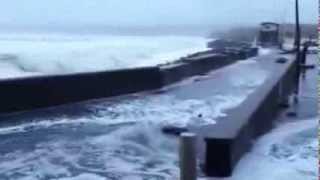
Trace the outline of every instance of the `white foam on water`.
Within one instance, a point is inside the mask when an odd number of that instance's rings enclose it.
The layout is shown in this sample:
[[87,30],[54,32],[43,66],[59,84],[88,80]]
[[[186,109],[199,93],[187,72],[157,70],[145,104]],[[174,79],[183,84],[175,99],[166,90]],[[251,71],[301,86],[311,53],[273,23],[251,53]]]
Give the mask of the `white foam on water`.
[[76,139],[63,138],[63,136],[57,135],[58,137],[35,143],[35,150],[28,151],[18,150],[10,152],[3,156],[0,156],[0,177],[10,177],[18,180],[26,178],[35,179],[44,179],[49,178],[54,179],[67,178],[80,179],[86,177],[95,177],[93,178],[105,177],[108,179],[127,179],[130,177],[136,177],[136,179],[150,178],[159,179],[169,179],[177,174],[178,170],[177,165],[177,149],[175,139],[163,135],[158,127],[146,124],[141,124],[136,126],[122,127],[111,133],[107,134],[103,134]]
[[318,179],[318,147],[317,131],[318,119],[314,118],[309,120],[302,120],[298,122],[289,123],[280,125],[277,129],[261,138],[254,147],[253,151],[246,156],[240,163],[236,169],[234,175],[231,179],[234,180],[240,180],[244,179],[249,180],[257,180],[255,179],[264,180],[314,180]]
[[[188,100],[181,100],[177,99],[173,96],[165,95],[161,95],[157,96],[145,97],[126,100],[113,104],[101,102],[96,104],[91,104],[86,108],[93,113],[85,117],[69,119],[71,118],[63,118],[59,117],[54,119],[37,121],[4,127],[0,127],[0,135],[35,131],[39,129],[62,126],[72,124],[81,124],[88,123],[92,124],[111,125],[126,123],[133,123],[146,122],[160,126],[174,126],[183,127],[194,124],[200,125],[211,124],[216,124],[216,118],[226,116],[224,111],[237,106],[246,98],[245,96],[219,95],[213,96],[205,100],[192,99]],[[200,115],[201,113],[201,117],[197,117]]]
[[232,81],[233,86],[240,87],[252,87],[252,89],[264,83],[266,79],[267,79],[269,75],[265,70],[261,68],[254,58],[248,60],[237,63],[230,69],[234,75],[230,75],[230,81]]
[[0,79],[6,79],[22,77],[26,77],[31,76],[40,75],[40,73],[32,72],[26,72],[21,69],[15,65],[11,63],[5,61],[1,61],[1,56],[0,58]]
[[[12,151],[0,154],[0,177],[8,177],[18,179],[29,178],[38,180],[49,178],[55,179],[68,178],[80,179],[84,177],[115,179],[159,179],[163,180],[178,179],[179,174],[177,144],[177,139],[161,134],[161,126],[167,125],[184,126],[191,124],[199,125],[216,123],[216,118],[226,116],[225,110],[239,105],[259,85],[268,77],[262,71],[256,70],[257,76],[243,74],[244,68],[259,68],[252,59],[247,62],[242,62],[225,68],[214,75],[222,77],[224,73],[234,73],[237,78],[231,77],[225,79],[225,84],[231,91],[223,91],[203,99],[179,99],[173,95],[159,94],[148,95],[138,94],[123,99],[110,101],[97,101],[83,105],[88,109],[88,114],[79,118],[58,117],[51,119],[45,119],[41,121],[0,128],[0,136],[2,136],[2,145],[11,143],[27,141],[25,146],[32,146],[25,149],[23,145],[15,147]],[[132,122],[134,124],[124,125],[114,130],[108,130],[112,124],[118,124]],[[91,126],[95,127],[95,134],[85,133]],[[56,130],[63,129],[63,133]]]
[[[6,76],[0,78],[5,78],[8,76],[14,76],[22,72],[44,74],[63,74],[81,72],[86,72],[108,70],[139,67],[153,66],[170,62],[175,61],[189,54],[201,51],[206,50],[206,45],[207,39],[200,37],[166,36],[154,36],[156,37],[140,36],[88,36],[48,35],[32,35],[16,36],[10,35],[5,38],[0,36],[0,65],[0,70],[8,68],[1,62],[9,63],[14,66],[17,72],[8,71]],[[1,57],[10,57],[5,59]]]
[[93,174],[85,173],[82,174],[77,176],[64,178],[55,179],[58,180],[108,180],[104,177]]
[[[73,124],[79,124],[83,123],[90,122],[90,120],[86,118],[78,118],[75,120],[68,118],[63,118],[59,117],[58,119],[45,120],[37,121],[30,122],[16,125],[10,125],[5,127],[1,127],[0,130],[0,135],[2,135],[14,133],[20,133],[24,132],[33,131],[44,128],[47,128],[55,126]],[[110,123],[111,126],[114,123]]]
[[272,49],[268,48],[264,48],[260,47],[259,50],[258,54],[262,56],[264,55],[268,55],[272,53]]

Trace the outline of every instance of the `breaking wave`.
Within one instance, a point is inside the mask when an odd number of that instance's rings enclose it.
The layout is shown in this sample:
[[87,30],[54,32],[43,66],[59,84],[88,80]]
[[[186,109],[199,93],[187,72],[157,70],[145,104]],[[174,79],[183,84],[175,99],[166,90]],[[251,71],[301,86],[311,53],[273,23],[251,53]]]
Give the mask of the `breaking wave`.
[[158,36],[154,37],[142,36],[137,37],[131,36],[65,36],[38,35],[22,36],[9,36],[6,38],[0,38],[0,71],[4,71],[0,75],[1,78],[42,74],[60,74],[109,70],[128,68],[151,66],[171,62],[177,60],[186,55],[206,49],[206,43],[207,39],[199,37],[167,36]]

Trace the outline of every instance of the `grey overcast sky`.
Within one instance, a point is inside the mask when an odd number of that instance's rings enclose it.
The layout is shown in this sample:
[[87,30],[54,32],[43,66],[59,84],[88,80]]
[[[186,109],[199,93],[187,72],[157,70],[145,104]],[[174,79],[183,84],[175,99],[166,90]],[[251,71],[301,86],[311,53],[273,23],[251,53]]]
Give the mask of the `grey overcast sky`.
[[[203,25],[226,24],[255,24],[264,21],[288,22],[293,20],[293,16],[294,0],[1,0],[0,13],[0,25],[7,25],[30,26],[44,26],[48,25],[52,26],[57,25],[62,26],[83,25],[87,25],[91,24],[96,25],[135,26],[174,25]],[[318,15],[318,0],[300,0],[301,4],[301,8],[302,22],[309,23],[316,23]]]

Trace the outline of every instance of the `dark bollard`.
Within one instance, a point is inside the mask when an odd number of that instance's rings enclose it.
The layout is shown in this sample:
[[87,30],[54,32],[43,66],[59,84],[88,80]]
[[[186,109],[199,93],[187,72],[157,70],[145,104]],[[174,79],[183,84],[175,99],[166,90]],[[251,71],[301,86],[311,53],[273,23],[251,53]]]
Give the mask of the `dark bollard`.
[[180,180],[196,180],[197,178],[197,169],[196,150],[196,135],[192,133],[182,133],[180,137]]

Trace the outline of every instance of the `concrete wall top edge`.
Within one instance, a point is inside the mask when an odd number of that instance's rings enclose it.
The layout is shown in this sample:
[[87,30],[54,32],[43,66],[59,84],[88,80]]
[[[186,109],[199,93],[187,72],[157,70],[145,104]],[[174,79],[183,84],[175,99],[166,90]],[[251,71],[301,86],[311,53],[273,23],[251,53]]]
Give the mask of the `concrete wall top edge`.
[[64,74],[48,74],[32,76],[22,77],[12,78],[4,79],[0,79],[0,84],[2,83],[19,81],[36,80],[54,79],[57,78],[68,78],[77,77],[82,78],[80,77],[96,76],[106,74],[111,74],[128,72],[144,70],[159,70],[160,72],[160,67],[156,66],[149,66],[147,67],[130,68],[126,69],[110,70],[103,71],[89,72],[83,72]]

